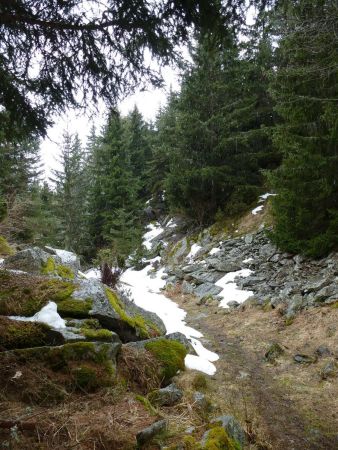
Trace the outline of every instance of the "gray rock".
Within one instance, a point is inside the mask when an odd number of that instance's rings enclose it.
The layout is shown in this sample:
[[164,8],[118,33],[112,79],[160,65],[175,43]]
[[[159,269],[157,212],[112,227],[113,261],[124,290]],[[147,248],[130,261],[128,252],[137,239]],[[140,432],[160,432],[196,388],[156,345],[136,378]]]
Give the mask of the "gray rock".
[[138,445],[144,445],[157,435],[165,431],[167,427],[167,423],[166,420],[161,420],[154,423],[150,426],[146,428],[139,432],[136,436],[136,438]]
[[325,364],[325,365],[321,370],[320,374],[322,379],[325,380],[329,378],[332,378],[337,376],[337,365],[335,361],[333,360],[329,362]]
[[161,389],[156,390],[150,393],[148,396],[149,401],[154,405],[161,406],[171,406],[177,403],[182,399],[183,395],[183,391],[178,388],[174,382],[166,387]]
[[324,357],[333,355],[332,354],[332,353],[328,347],[324,345],[320,345],[316,350],[316,352],[315,353],[320,357]]
[[185,280],[184,280],[182,284],[181,290],[183,294],[193,294],[194,290],[194,286]]
[[227,305],[231,308],[236,308],[240,306],[240,302],[239,304],[238,302],[234,300],[227,303]]
[[208,399],[204,393],[196,391],[193,395],[194,405],[205,412],[210,412],[212,408],[211,402]]
[[305,303],[305,300],[302,295],[298,294],[299,295],[294,295],[291,300],[288,304],[286,312],[286,318],[291,318],[295,316],[297,312],[301,310]]
[[277,248],[273,245],[269,243],[260,247],[259,252],[260,256],[267,259],[273,257],[277,252]]
[[187,274],[188,273],[189,273],[201,270],[202,269],[205,267],[203,264],[191,264],[186,266],[185,265],[182,269],[182,272]]
[[218,294],[222,291],[222,288],[214,285],[215,284],[209,283],[204,283],[195,288],[194,293],[197,297],[201,299],[210,296],[214,296]]
[[238,284],[241,288],[253,287],[258,284],[264,281],[265,279],[265,275],[260,275],[262,276],[249,276],[240,281]]
[[[244,431],[242,427],[238,421],[232,416],[228,415],[224,415],[216,418],[210,422],[213,424],[219,423],[224,429],[228,434],[231,438],[235,439],[242,447],[246,444],[246,436]],[[206,443],[211,430],[209,430],[202,436],[202,445],[203,447]]]
[[316,302],[321,302],[325,301],[330,298],[331,299],[337,298],[338,300],[338,283],[337,281],[333,284],[325,287],[318,291],[316,296],[315,299]]
[[171,256],[170,257],[170,262],[175,265],[178,265],[188,254],[190,250],[190,247],[187,238],[183,238],[178,244],[176,244],[175,250]]
[[312,356],[303,354],[298,354],[294,356],[294,361],[300,364],[309,364],[314,363],[316,362],[316,358]]
[[332,278],[329,279],[321,277],[320,278],[314,279],[306,283],[303,287],[303,291],[307,293],[313,292],[314,291],[318,291],[322,289],[328,285],[332,280]]
[[245,236],[244,239],[245,243],[247,244],[251,244],[253,241],[253,235],[251,234],[249,234]]
[[57,256],[45,251],[38,247],[30,247],[20,251],[13,255],[9,256],[4,260],[3,267],[7,269],[21,270],[27,272],[40,274],[43,264],[47,263],[49,258],[53,258],[56,264],[61,264],[61,259]]
[[81,269],[80,260],[78,256],[74,253],[72,252],[54,248],[47,246],[46,245],[45,249],[51,251],[60,258],[61,262],[61,264],[65,266],[70,268],[75,274]]
[[[98,319],[101,325],[106,328],[117,333],[123,342],[135,341],[145,339],[140,328],[129,323],[116,311],[108,299],[105,290],[106,287],[97,280],[91,279],[89,280],[78,280],[79,288],[73,292],[73,298],[85,300],[89,298],[93,301],[92,310],[88,313],[92,317]],[[166,329],[161,319],[156,314],[148,312],[139,307],[126,298],[122,293],[117,294],[120,306],[126,315],[132,319],[137,316],[143,317],[147,323],[153,323],[162,334],[165,334]]]
[[227,273],[231,272],[235,272],[241,269],[241,265],[239,262],[227,259],[223,259],[214,257],[215,258],[209,259],[207,261],[207,266],[208,268],[212,268],[220,272]]
[[174,332],[176,333],[171,333],[166,335],[163,337],[159,337],[147,339],[139,341],[130,342],[126,344],[125,343],[126,347],[138,348],[139,349],[144,349],[147,343],[156,341],[160,339],[166,339],[172,341],[172,340],[180,342],[181,344],[185,346],[186,350],[191,354],[196,355],[196,353],[192,345],[188,339],[181,333],[179,332]]
[[189,275],[191,280],[192,280],[198,284],[207,283],[215,283],[220,279],[221,279],[224,274],[217,271],[208,271],[202,270],[204,271],[199,271],[190,273]]

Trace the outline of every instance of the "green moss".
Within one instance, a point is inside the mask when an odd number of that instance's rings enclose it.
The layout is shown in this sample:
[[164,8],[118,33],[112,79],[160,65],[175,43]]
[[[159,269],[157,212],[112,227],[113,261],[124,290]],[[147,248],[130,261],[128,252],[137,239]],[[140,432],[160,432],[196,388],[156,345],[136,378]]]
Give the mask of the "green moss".
[[180,370],[184,370],[185,366],[184,361],[187,351],[183,344],[178,342],[165,339],[158,339],[158,340],[146,343],[145,346],[146,350],[150,351],[162,365],[162,374],[165,380],[169,380]]
[[48,280],[38,277],[20,274],[15,274],[5,271],[0,271],[0,315],[18,315],[28,317],[33,315],[37,312],[50,301],[58,303],[70,297],[76,288],[76,285],[70,282],[53,279],[54,280]]
[[209,431],[207,439],[205,445],[201,448],[204,450],[241,450],[241,447],[239,443],[229,437],[223,427],[218,426],[213,428]]
[[289,317],[285,319],[285,325],[288,326],[292,325],[294,321],[294,317]]
[[141,403],[142,403],[146,410],[152,414],[154,416],[158,414],[157,411],[150,402],[149,400],[141,395],[137,395],[136,394],[135,399]]
[[155,337],[160,335],[161,333],[157,326],[150,321],[146,320],[143,316],[139,315],[131,316],[127,314],[122,303],[114,292],[107,288],[106,289],[106,294],[109,301],[114,310],[120,316],[121,320],[125,322],[131,327],[135,329],[139,337],[146,339],[151,337]]
[[331,308],[338,309],[338,301],[334,303],[330,306],[333,307]]
[[97,371],[91,367],[87,366],[80,366],[72,369],[71,373],[75,387],[82,390],[91,391],[97,389],[100,385],[100,381],[97,377]]
[[3,256],[7,256],[11,255],[15,253],[11,246],[8,243],[6,239],[2,236],[0,236],[0,255]]
[[207,389],[207,380],[204,374],[200,373],[199,373],[195,375],[192,381],[192,385],[195,390],[203,391]]
[[90,299],[84,300],[80,300],[69,298],[58,302],[57,307],[59,314],[63,317],[84,318],[88,317],[89,312],[92,308],[92,300]]
[[83,335],[88,339],[98,341],[111,341],[113,334],[110,330],[104,329],[95,330],[90,328],[82,327],[80,330]]
[[41,323],[14,321],[5,317],[0,317],[0,350],[8,350],[20,348],[35,347],[46,345],[53,342],[49,326]]
[[201,450],[202,447],[201,446],[196,440],[193,436],[186,436],[183,438],[184,448],[187,450]]
[[74,279],[74,274],[72,270],[68,267],[63,265],[59,265],[55,263],[55,261],[53,257],[49,257],[45,263],[42,263],[41,272],[42,274],[47,275],[57,275],[61,277],[62,278],[70,279]]

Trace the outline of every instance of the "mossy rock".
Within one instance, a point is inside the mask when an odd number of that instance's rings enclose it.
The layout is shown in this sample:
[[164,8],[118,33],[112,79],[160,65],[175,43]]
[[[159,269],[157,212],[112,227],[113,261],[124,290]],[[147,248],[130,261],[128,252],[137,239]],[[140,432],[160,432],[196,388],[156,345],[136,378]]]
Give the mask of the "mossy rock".
[[82,300],[69,298],[59,302],[57,305],[58,312],[62,317],[77,318],[84,318],[88,317],[89,312],[92,307],[92,300],[90,299]]
[[53,257],[49,257],[45,263],[44,261],[41,265],[41,274],[46,275],[55,275],[65,279],[72,280],[76,277],[75,276],[74,273],[70,267],[60,264],[56,263],[54,258]]
[[0,315],[11,315],[28,317],[32,316],[50,301],[53,301],[58,304],[63,301],[70,298],[76,288],[75,284],[71,282],[53,279],[49,280],[41,277],[25,274],[15,274],[4,270],[0,270]]
[[207,432],[207,435],[204,443],[202,446],[202,450],[241,450],[242,448],[240,444],[233,439],[232,440],[222,426],[216,426]]
[[152,353],[155,357],[161,364],[162,368],[162,374],[164,382],[168,382],[172,377],[176,375],[179,370],[185,370],[185,365],[184,361],[186,354],[187,356],[187,351],[183,344],[176,341],[167,340],[163,338],[149,342],[145,344],[145,349]]
[[37,347],[45,345],[59,345],[64,343],[64,340],[61,334],[56,331],[51,330],[49,326],[42,323],[16,321],[0,316],[0,351],[25,348],[30,347]]
[[0,256],[7,256],[12,255],[15,253],[14,250],[9,244],[6,239],[2,236],[0,236]]
[[129,311],[127,312],[126,308],[122,301],[118,298],[117,294],[110,289],[106,288],[106,294],[108,299],[111,306],[121,319],[128,327],[132,328],[135,332],[136,337],[143,339],[147,339],[153,337],[159,336],[162,334],[160,329],[151,321],[144,317],[140,314],[136,314],[132,315]]
[[80,329],[82,335],[84,335],[88,340],[95,341],[104,341],[108,342],[112,341],[112,339],[115,333],[109,330],[105,329],[99,329],[97,330],[89,328],[84,327]]

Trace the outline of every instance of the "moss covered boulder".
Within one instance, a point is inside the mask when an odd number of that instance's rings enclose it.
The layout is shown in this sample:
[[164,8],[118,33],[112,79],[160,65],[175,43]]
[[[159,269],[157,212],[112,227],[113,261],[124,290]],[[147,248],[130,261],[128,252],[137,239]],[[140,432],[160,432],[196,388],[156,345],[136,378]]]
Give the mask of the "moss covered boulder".
[[20,251],[13,255],[6,258],[3,265],[7,269],[16,270],[20,270],[26,272],[40,274],[42,269],[44,265],[47,265],[48,260],[53,259],[56,264],[61,264],[61,259],[55,255],[53,255],[45,251],[38,247],[32,247]]
[[89,298],[92,299],[92,307],[89,313],[89,316],[97,319],[104,328],[116,332],[120,337],[123,342],[136,341],[163,335],[165,332],[165,327],[160,318],[156,315],[140,308],[124,296],[117,293],[108,288],[100,282],[96,280],[91,279],[89,280],[78,280],[78,288],[73,292],[73,297],[81,299]]
[[102,387],[112,386],[116,381],[116,356],[120,348],[120,344],[96,343],[83,342],[73,343],[55,347],[48,346],[8,351],[0,353],[0,395],[6,400],[21,400],[36,403],[48,404],[63,401],[65,397],[75,391],[86,392],[94,391]]
[[0,316],[0,352],[13,349],[18,349],[30,347],[37,347],[47,345],[58,345],[62,344],[66,341],[60,332],[53,330],[47,325],[41,323],[17,321],[10,319],[6,317]]
[[156,359],[158,361],[161,368],[161,378],[166,386],[174,376],[180,371],[185,369],[185,356],[187,355],[188,351],[182,343],[171,339],[166,339],[166,337],[160,337],[162,338],[151,339],[143,341],[130,343],[126,344],[126,347],[142,350],[144,349],[151,353]]

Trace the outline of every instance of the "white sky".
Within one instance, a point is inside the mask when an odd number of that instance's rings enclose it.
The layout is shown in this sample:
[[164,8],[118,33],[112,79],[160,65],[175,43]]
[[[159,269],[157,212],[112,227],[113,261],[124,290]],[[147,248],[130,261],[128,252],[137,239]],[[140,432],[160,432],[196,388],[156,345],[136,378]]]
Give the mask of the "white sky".
[[[58,161],[59,149],[59,145],[62,141],[62,135],[65,129],[72,133],[77,132],[84,145],[88,134],[93,123],[98,130],[104,123],[104,107],[101,108],[102,114],[98,113],[93,119],[84,115],[79,116],[75,110],[70,111],[63,116],[54,118],[55,125],[48,130],[48,136],[41,144],[41,155],[45,170],[45,176],[47,180],[51,174],[51,169],[61,169]],[[152,120],[155,118],[160,106],[165,104],[167,95],[170,89],[177,90],[179,87],[178,73],[173,69],[168,67],[162,70],[165,85],[163,89],[149,89],[149,91],[137,92],[120,103],[119,108],[122,115],[127,115],[129,111],[133,109],[135,104],[143,115],[146,120]]]

